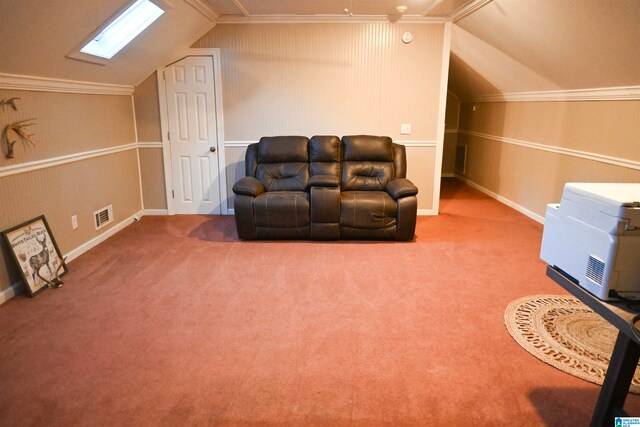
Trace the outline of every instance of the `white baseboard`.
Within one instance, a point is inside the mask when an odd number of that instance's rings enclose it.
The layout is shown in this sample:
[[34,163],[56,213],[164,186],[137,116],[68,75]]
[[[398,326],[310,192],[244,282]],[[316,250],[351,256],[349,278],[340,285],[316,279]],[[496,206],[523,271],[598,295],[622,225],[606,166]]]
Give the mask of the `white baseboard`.
[[506,205],[525,215],[530,218],[539,223],[544,224],[545,218],[541,216],[522,206],[492,191],[464,177],[457,175],[456,178],[470,186],[484,193]]
[[235,213],[234,208],[228,208],[227,211],[227,213],[225,214],[230,215],[234,215]]
[[17,295],[24,292],[23,282],[16,282],[6,289],[0,292],[0,305]]
[[69,262],[96,246],[134,222],[134,217],[141,217],[144,211],[140,211],[120,222],[109,229],[105,232],[95,237],[76,248],[68,252],[64,257],[66,257],[66,262]]
[[166,209],[144,209],[143,211],[143,215],[146,216],[164,216],[168,215],[168,210]]
[[[96,246],[134,222],[134,218],[143,216],[146,211],[140,211],[138,212],[115,225],[106,231],[65,254],[62,258],[66,257],[66,262],[69,262]],[[24,292],[23,282],[18,282],[13,284],[8,288],[0,292],[0,305],[12,298],[16,295]]]

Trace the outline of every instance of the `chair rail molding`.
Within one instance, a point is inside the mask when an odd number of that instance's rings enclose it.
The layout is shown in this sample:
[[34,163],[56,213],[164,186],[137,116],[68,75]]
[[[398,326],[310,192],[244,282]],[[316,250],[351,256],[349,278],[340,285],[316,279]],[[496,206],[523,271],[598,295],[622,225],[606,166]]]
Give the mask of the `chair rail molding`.
[[137,142],[138,148],[162,148],[162,142]]
[[[411,140],[413,141],[405,140],[396,140],[392,142],[403,145],[407,147],[436,147],[437,143],[435,140]],[[229,148],[248,147],[251,143],[256,143],[259,141],[224,141],[224,148]]]
[[585,159],[636,170],[640,170],[640,161],[638,161],[589,152],[555,146],[528,141],[487,134],[471,131],[459,130],[459,134],[471,136],[529,148]]
[[87,159],[121,152],[135,149],[139,146],[136,142],[122,145],[97,149],[93,150],[75,153],[61,156],[13,165],[0,167],[0,177],[8,176],[27,172],[79,161]]

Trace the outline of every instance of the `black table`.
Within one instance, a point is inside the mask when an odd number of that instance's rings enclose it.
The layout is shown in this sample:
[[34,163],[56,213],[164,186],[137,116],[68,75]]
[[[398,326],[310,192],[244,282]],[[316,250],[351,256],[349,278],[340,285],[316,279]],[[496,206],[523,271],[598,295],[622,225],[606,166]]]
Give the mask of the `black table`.
[[619,331],[608,369],[596,405],[591,422],[591,426],[603,426],[614,425],[614,418],[628,416],[623,409],[624,404],[634,373],[640,357],[640,341],[634,333],[632,322],[635,316],[640,313],[627,308],[628,303],[607,302],[600,300],[578,285],[573,279],[554,267],[547,266],[547,276],[549,277],[580,300],[586,305],[616,327]]

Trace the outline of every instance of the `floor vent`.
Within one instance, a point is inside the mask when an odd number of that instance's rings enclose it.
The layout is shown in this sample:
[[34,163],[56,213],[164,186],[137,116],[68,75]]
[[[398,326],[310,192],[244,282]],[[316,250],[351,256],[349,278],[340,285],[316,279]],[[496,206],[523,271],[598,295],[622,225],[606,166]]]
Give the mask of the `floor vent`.
[[113,208],[111,204],[105,207],[98,210],[94,212],[95,228],[97,230],[107,225],[113,221]]
[[589,256],[587,268],[586,277],[595,283],[601,286],[604,274],[605,264],[601,261],[597,259],[592,256]]
[[466,171],[467,147],[467,145],[458,144],[456,148],[455,171],[457,174],[464,175]]

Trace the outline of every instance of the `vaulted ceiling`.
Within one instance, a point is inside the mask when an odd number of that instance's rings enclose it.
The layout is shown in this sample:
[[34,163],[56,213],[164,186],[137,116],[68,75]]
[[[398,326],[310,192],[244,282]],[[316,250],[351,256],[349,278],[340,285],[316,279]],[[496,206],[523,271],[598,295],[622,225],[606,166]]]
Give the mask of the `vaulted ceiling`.
[[[0,0],[0,73],[18,74],[115,84],[137,84],[157,68],[174,59],[177,52],[195,42],[218,22],[291,19],[332,20],[348,19],[345,8],[356,17],[387,20],[453,20],[449,89],[463,99],[492,94],[625,86],[640,86],[640,0],[292,0],[169,0],[173,7],[106,65],[97,65],[66,58],[68,54],[124,5],[125,0]],[[398,13],[397,6],[406,6],[406,11]]]
[[357,16],[388,16],[393,17],[398,15],[397,7],[405,5],[406,11],[402,14],[407,17],[445,17],[451,14],[464,5],[472,2],[472,0],[268,0],[206,0],[211,7],[224,18],[231,17],[313,16],[338,17],[346,16],[345,9]]
[[175,59],[174,54],[182,48],[186,48],[213,27],[215,24],[182,0],[172,0],[170,9],[106,65],[99,65],[66,58],[68,54],[88,37],[125,4],[127,0],[102,0],[98,1],[78,0],[0,0],[0,73],[5,73],[104,83],[132,85],[137,84],[162,64]]
[[631,86],[640,86],[640,0],[494,0],[456,22],[453,29],[450,71],[450,90],[463,98],[489,94]]

